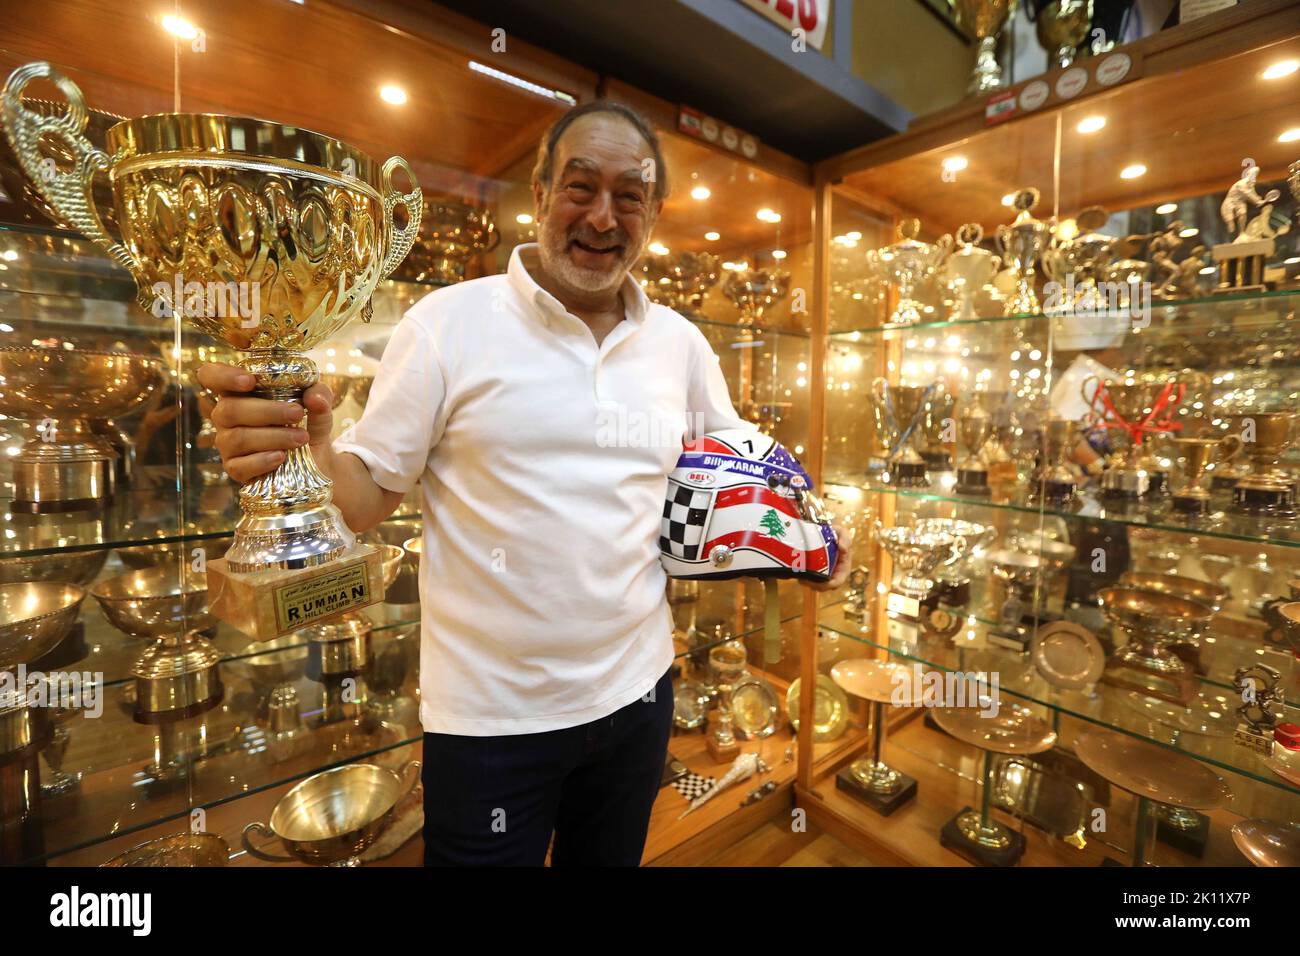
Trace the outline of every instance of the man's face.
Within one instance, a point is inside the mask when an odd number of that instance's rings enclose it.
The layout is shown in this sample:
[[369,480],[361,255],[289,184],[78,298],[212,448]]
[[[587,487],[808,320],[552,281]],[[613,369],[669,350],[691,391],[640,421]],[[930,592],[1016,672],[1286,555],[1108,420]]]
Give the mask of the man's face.
[[556,281],[578,293],[602,293],[618,288],[643,251],[662,204],[654,199],[654,183],[646,173],[651,152],[647,143],[629,122],[613,114],[594,114],[579,118],[563,133],[554,151],[552,183],[533,183],[539,230],[541,267]]

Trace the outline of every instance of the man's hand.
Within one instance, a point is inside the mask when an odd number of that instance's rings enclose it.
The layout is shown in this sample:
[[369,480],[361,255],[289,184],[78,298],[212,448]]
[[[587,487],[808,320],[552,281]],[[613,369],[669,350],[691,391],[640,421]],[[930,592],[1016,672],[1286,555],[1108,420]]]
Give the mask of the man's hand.
[[831,577],[828,581],[821,583],[804,582],[807,586],[816,591],[822,592],[835,590],[844,586],[852,568],[852,561],[851,552],[853,541],[852,531],[845,526],[837,523],[832,525],[837,541],[837,558]]
[[[227,474],[237,482],[246,483],[272,471],[285,460],[287,450],[310,443],[313,458],[324,473],[330,473],[332,417],[330,389],[320,382],[305,391],[303,404],[247,396],[255,384],[254,376],[238,367],[219,363],[208,363],[199,368],[199,383],[218,399],[200,396],[200,408],[216,428],[215,446],[220,453]],[[307,413],[306,428],[297,426]]]

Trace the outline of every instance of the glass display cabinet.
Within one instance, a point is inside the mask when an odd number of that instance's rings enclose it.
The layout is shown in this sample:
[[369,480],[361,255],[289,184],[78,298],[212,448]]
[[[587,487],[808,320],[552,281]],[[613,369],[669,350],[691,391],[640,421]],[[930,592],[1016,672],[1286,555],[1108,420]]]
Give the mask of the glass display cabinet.
[[1262,827],[1300,821],[1297,541],[1295,419],[1300,415],[1295,340],[1300,284],[1296,213],[1300,197],[1300,39],[1292,3],[1243,5],[1115,50],[920,121],[908,132],[817,166],[818,287],[826,293],[814,327],[814,423],[824,418],[819,483],[857,533],[856,571],[846,591],[816,602],[816,622],[804,621],[804,676],[825,692],[796,799],[812,821],[902,863],[933,865],[1246,865]]
[[[8,697],[0,711],[0,864],[52,865],[334,862],[276,837],[276,818],[324,787],[368,797],[379,787],[394,812],[368,824],[363,859],[418,863],[418,840],[392,855],[420,825],[409,760],[418,759],[419,503],[416,495],[361,540],[378,551],[386,598],[345,618],[259,642],[213,613],[207,564],[227,554],[240,513],[239,487],[225,475],[198,406],[197,366],[237,354],[178,310],[143,310],[132,275],[41,187],[76,169],[74,146],[46,131],[26,166],[9,138],[0,135],[0,411],[4,521],[0,673],[59,699],[57,708]],[[444,11],[353,4],[191,3],[181,20],[123,3],[60,2],[10,9],[0,59],[5,76],[29,62],[48,61],[84,98],[90,144],[114,152],[107,131],[122,119],[177,112],[266,117],[251,136],[304,138],[293,158],[309,157],[313,130],[339,141],[355,175],[393,155],[405,159],[422,195],[422,220],[409,252],[376,284],[365,308],[308,353],[335,397],[335,430],[343,432],[362,414],[386,341],[407,307],[436,287],[504,270],[512,248],[535,238],[530,179],[540,133],[567,108],[598,94],[597,76],[514,39],[499,53],[487,28]],[[715,348],[739,410],[800,454],[809,445],[812,237],[811,169],[761,145],[750,158],[677,132],[678,109],[608,80],[600,92],[643,108],[661,128],[674,188],[639,276],[650,294],[695,321]],[[800,591],[784,583],[776,597],[779,646],[763,642],[766,596],[753,582],[673,586],[681,714],[672,754],[703,776],[723,776],[706,745],[721,720],[718,665],[747,715],[733,726],[740,748],[761,749],[789,803],[795,765],[781,757],[795,737],[783,715],[799,666]],[[647,859],[662,858],[738,810],[729,797],[678,821],[687,800],[666,786],[656,810]],[[70,88],[37,76],[13,103],[39,119],[64,116]],[[218,208],[211,255],[224,256],[257,208],[233,200]],[[147,210],[157,231],[177,239],[195,208],[162,189]],[[124,234],[106,162],[89,192],[111,240]],[[321,242],[338,221],[307,208]],[[283,57],[290,48],[319,51],[319,56]]]

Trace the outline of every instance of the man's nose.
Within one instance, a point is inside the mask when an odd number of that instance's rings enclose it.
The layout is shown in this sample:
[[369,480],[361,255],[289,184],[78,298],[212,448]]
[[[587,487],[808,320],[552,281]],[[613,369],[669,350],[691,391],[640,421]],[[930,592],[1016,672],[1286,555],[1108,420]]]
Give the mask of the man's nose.
[[612,195],[606,191],[600,191],[592,205],[589,209],[586,217],[588,224],[595,230],[602,233],[613,230],[617,225],[617,221],[614,215]]

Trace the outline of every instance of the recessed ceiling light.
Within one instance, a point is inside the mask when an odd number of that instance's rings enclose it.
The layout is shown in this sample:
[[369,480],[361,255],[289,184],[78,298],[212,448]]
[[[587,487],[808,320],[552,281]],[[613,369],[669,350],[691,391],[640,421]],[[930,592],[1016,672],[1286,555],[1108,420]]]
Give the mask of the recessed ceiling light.
[[943,160],[942,167],[945,171],[954,173],[965,169],[968,165],[967,159],[963,156],[952,156]]
[[1182,238],[1190,238],[1199,234],[1199,230],[1195,227],[1189,227],[1180,231],[1179,236]]
[[845,234],[845,238],[856,242],[862,238],[862,232],[854,230],[849,232]]
[[781,215],[767,207],[759,209],[756,213],[756,217],[761,221],[772,223],[777,223],[781,221]]
[[1293,256],[1283,261],[1283,265],[1291,265],[1300,264],[1300,256]]
[[1144,175],[1147,171],[1147,167],[1140,163],[1125,167],[1120,173],[1121,178],[1126,179],[1135,179]]
[[1296,72],[1300,67],[1300,60],[1294,59],[1287,59],[1275,63],[1269,66],[1261,75],[1263,79],[1271,80],[1281,78]]
[[3,251],[2,258],[6,261],[16,261],[19,257],[19,253],[16,251],[11,249]]
[[771,254],[773,258],[779,260],[783,259],[787,257],[787,252],[781,249],[773,250]]
[[711,194],[710,188],[703,186],[697,186],[692,189],[690,194],[693,199],[700,200],[705,200],[709,198]]
[[1208,266],[1199,270],[1199,274],[1206,275],[1211,275],[1215,274],[1217,270],[1214,266]]
[[1007,193],[1001,199],[1001,205],[1009,207],[1013,205],[1016,193]]
[[516,222],[521,225],[530,225],[533,221],[533,216],[527,213],[521,213],[516,216]]
[[654,241],[648,247],[649,251],[656,255],[667,255],[669,252],[669,248],[660,242]]
[[1079,122],[1076,128],[1079,133],[1084,134],[1088,134],[1096,132],[1102,129],[1106,124],[1106,120],[1104,116],[1094,115],[1085,118]]
[[712,242],[720,239],[720,234],[715,231],[709,231],[704,234],[704,238],[708,241]]
[[1160,205],[1156,207],[1155,211],[1157,214],[1164,215],[1170,214],[1176,212],[1178,207],[1176,203],[1169,202]]
[[394,85],[386,85],[381,88],[380,93],[381,99],[388,103],[395,105],[401,105],[407,103],[407,94],[402,88]]
[[162,25],[165,30],[182,39],[193,40],[198,36],[198,30],[194,25],[184,18],[172,15],[164,15],[162,19]]
[[1300,127],[1295,127],[1285,131],[1278,137],[1278,141],[1282,143],[1288,143],[1300,140]]

